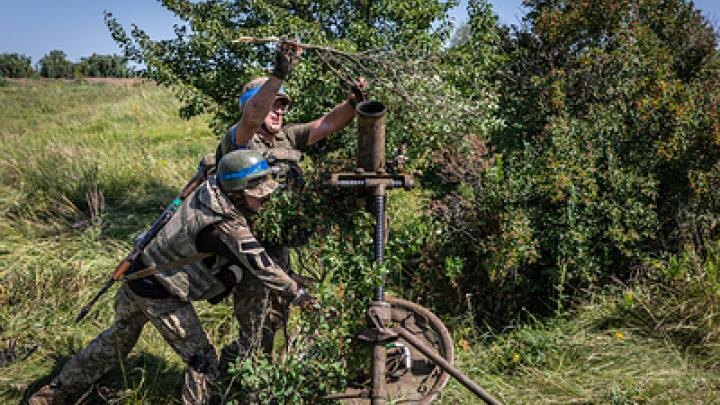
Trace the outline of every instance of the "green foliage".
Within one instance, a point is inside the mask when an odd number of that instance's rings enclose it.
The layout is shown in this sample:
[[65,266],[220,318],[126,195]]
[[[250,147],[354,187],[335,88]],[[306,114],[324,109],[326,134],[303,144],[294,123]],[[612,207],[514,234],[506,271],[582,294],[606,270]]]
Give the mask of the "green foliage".
[[[717,189],[711,187],[717,177],[720,154],[717,119],[718,56],[713,28],[688,1],[617,2],[613,1],[575,2],[527,1],[526,25],[503,37],[501,43],[507,59],[501,74],[500,112],[505,126],[491,135],[493,150],[485,153],[485,167],[462,151],[445,156],[441,163],[477,168],[475,175],[461,179],[443,173],[443,181],[453,186],[443,199],[437,212],[447,238],[438,240],[440,256],[462,257],[467,265],[458,282],[465,292],[479,296],[478,304],[488,317],[505,313],[497,320],[501,324],[524,308],[544,311],[559,307],[585,289],[603,285],[613,277],[624,278],[644,267],[647,260],[680,251],[689,240],[700,246],[717,238]],[[471,236],[462,240],[452,237],[459,234]]]
[[38,61],[39,67],[39,75],[46,78],[72,78],[74,75],[74,65],[71,61],[67,60],[65,52],[61,50],[53,50]]
[[[124,57],[117,55],[102,55],[93,53],[90,57],[82,58],[80,62],[75,64],[68,60],[65,53],[60,50],[53,50],[42,58],[38,63],[38,75],[47,78],[72,78],[76,76],[87,77],[116,77],[121,78],[133,76],[127,66],[127,61]],[[0,77],[21,78],[28,78],[37,75],[32,67],[30,58],[24,55],[13,53],[5,53],[0,56]]]
[[[286,350],[281,360],[269,361],[261,352],[244,359],[239,358],[229,371],[230,381],[222,388],[228,399],[236,399],[243,403],[250,397],[262,403],[321,403],[326,395],[343,391],[349,379],[357,378],[357,373],[368,370],[367,353],[361,346],[352,344],[348,337],[364,324],[361,308],[357,303],[365,303],[377,278],[370,273],[368,268],[357,268],[368,263],[353,263],[353,258],[334,256],[332,250],[326,248],[330,253],[323,256],[323,262],[330,273],[325,275],[321,284],[315,289],[314,294],[320,298],[324,305],[316,312],[292,318],[288,328],[290,335],[286,341]],[[360,274],[360,269],[367,278],[356,277],[352,281],[350,276]],[[352,283],[366,281],[356,288],[348,288]],[[340,278],[348,281],[336,282]]]
[[30,57],[16,53],[4,53],[0,55],[0,77],[5,78],[23,78],[32,77],[35,73],[32,67]]
[[[455,3],[433,0],[369,2],[327,1],[288,3],[163,1],[163,5],[184,20],[188,26],[177,28],[175,39],[153,42],[141,28],[133,26],[129,33],[108,13],[105,18],[112,34],[130,59],[147,64],[147,75],[175,89],[184,104],[180,114],[187,117],[206,112],[212,114],[214,132],[221,134],[238,119],[237,98],[243,85],[252,78],[266,73],[274,58],[274,47],[231,42],[241,36],[297,35],[306,43],[326,46],[365,57],[359,65],[341,57],[308,50],[286,84],[294,105],[286,122],[307,122],[319,116],[345,97],[349,80],[362,75],[369,79],[371,95],[388,106],[386,138],[388,153],[395,154],[405,144],[411,169],[425,169],[429,186],[435,185],[432,152],[462,144],[464,133],[486,134],[500,123],[492,117],[498,103],[491,87],[482,85],[469,93],[454,75],[460,63],[475,77],[482,76],[491,62],[461,61],[458,54],[446,53],[442,47],[450,32],[446,11]],[[349,334],[362,325],[362,312],[382,274],[387,274],[392,289],[423,297],[421,284],[413,284],[415,280],[430,281],[415,272],[425,243],[436,227],[423,215],[428,199],[390,195],[390,216],[403,218],[393,223],[384,266],[372,265],[372,219],[363,211],[364,197],[326,187],[327,172],[353,169],[356,136],[348,129],[312,147],[303,166],[307,184],[305,191],[276,194],[253,220],[256,232],[264,242],[306,243],[298,252],[299,271],[313,274],[334,291],[341,291],[345,299],[336,303],[336,295],[319,293],[324,307],[342,305],[340,324],[332,320],[314,329],[331,328]],[[339,358],[361,358],[356,348],[346,347],[334,339],[321,336],[319,342],[335,349],[320,359],[332,366]],[[256,384],[267,384],[277,375],[274,366],[258,364],[241,369],[239,380],[252,380]],[[489,43],[478,58],[488,57],[495,49],[495,43]],[[283,393],[268,387],[274,398],[285,398]],[[251,369],[261,381],[251,379],[246,372]],[[410,216],[404,203],[417,208]],[[486,2],[478,14],[490,12]],[[494,20],[488,19],[481,29],[489,28]],[[296,386],[296,393],[312,392]],[[344,372],[355,369],[343,363]]]
[[75,67],[77,75],[85,77],[114,77],[119,78],[130,77],[131,73],[127,67],[127,62],[124,57],[117,55],[102,55],[93,53],[91,56],[83,58],[81,60]]
[[283,363],[273,362],[262,356],[243,360],[230,369],[229,373],[237,378],[232,385],[227,398],[229,404],[246,403],[247,399],[252,398],[260,403],[279,403],[283,404],[300,403],[314,403],[321,402],[324,397],[333,393],[333,389],[338,386],[342,386],[344,366],[339,362],[328,362],[327,359],[317,360],[314,353],[299,355],[292,353]]
[[[305,42],[333,46],[339,49],[355,51],[392,48],[411,39],[416,44],[426,42],[437,50],[447,32],[445,12],[453,4],[431,0],[421,0],[412,4],[404,2],[389,2],[385,4],[338,1],[311,2],[307,4],[280,3],[272,5],[249,2],[205,2],[195,3],[184,0],[163,1],[163,5],[187,22],[187,26],[176,29],[177,38],[164,41],[153,41],[138,27],[133,27],[130,36],[111,14],[106,15],[106,20],[113,36],[131,59],[148,64],[148,74],[162,84],[181,86],[179,94],[186,104],[182,111],[188,117],[203,112],[213,112],[216,116],[216,130],[223,133],[237,118],[237,98],[244,84],[254,77],[267,73],[267,68],[273,60],[272,47],[233,43],[238,36],[298,35]],[[308,120],[331,105],[333,99],[344,93],[328,69],[317,56],[307,55],[303,64],[307,67],[297,69],[287,87],[297,102],[293,119]]]
[[[491,5],[485,0],[470,0],[467,8],[469,20],[466,24],[459,28],[454,37],[446,57],[449,79],[464,94],[475,100],[483,100],[494,94],[496,80],[503,68],[504,55],[499,51],[501,33],[498,27],[498,17],[493,13]],[[487,136],[481,128],[473,128],[473,132],[479,135]]]

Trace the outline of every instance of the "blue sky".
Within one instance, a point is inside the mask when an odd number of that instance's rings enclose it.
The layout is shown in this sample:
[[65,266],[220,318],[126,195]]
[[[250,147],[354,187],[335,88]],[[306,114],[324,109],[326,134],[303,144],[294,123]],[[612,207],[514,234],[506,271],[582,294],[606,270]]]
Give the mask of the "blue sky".
[[[172,25],[180,21],[156,1],[148,0],[4,0],[3,13],[0,13],[0,53],[15,52],[27,54],[35,64],[43,55],[54,49],[63,49],[71,60],[76,61],[95,52],[103,54],[120,53],[119,49],[112,40],[104,24],[103,15],[104,10],[112,12],[122,24],[136,23],[146,31],[154,39],[168,38],[172,36]],[[521,0],[492,0],[491,2],[502,23],[517,23],[523,15]],[[720,19],[720,0],[698,0],[694,3],[716,24]],[[462,0],[459,6],[452,10],[451,15],[458,24],[467,19],[466,7],[467,0]]]

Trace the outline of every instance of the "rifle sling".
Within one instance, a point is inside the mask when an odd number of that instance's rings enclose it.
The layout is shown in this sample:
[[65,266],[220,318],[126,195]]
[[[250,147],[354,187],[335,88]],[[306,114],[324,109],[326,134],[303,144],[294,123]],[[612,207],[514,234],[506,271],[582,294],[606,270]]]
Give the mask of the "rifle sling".
[[142,269],[129,275],[124,276],[123,279],[127,281],[135,280],[148,277],[157,273],[195,263],[215,254],[213,253],[201,253],[172,262],[163,264],[157,266],[153,266]]

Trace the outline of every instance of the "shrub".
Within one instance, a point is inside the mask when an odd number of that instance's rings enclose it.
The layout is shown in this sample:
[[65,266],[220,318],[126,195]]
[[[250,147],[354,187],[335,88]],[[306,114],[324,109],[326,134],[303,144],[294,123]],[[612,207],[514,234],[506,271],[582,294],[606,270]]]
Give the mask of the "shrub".
[[53,50],[42,58],[38,63],[39,65],[39,72],[42,77],[49,78],[72,78],[74,74],[74,70],[73,63],[66,59],[66,54],[60,50]]
[[650,260],[681,251],[690,240],[698,247],[718,236],[716,184],[720,151],[717,112],[718,56],[713,28],[688,1],[610,2],[527,2],[526,24],[503,38],[507,61],[502,74],[500,110],[505,125],[488,140],[493,147],[484,160],[471,150],[449,151],[439,164],[475,168],[472,175],[455,176],[445,173],[440,178],[448,185],[435,216],[445,230],[429,251],[427,264],[454,274],[459,296],[476,295],[482,313],[502,324],[524,308],[545,311],[562,306],[566,299],[589,287],[602,285],[614,277],[627,278]]
[[30,57],[16,53],[4,53],[0,55],[0,77],[9,78],[25,78],[33,76],[35,72],[32,68]]
[[88,77],[107,77],[122,78],[131,76],[130,72],[127,67],[127,63],[126,59],[118,55],[101,55],[93,53],[91,56],[81,59],[80,63],[77,64],[76,69],[78,75]]

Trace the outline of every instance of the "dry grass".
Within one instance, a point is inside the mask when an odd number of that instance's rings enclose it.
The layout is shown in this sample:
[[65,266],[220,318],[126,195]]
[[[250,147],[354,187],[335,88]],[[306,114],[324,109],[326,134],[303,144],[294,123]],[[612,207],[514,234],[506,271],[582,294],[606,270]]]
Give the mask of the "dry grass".
[[[644,283],[631,287],[623,287],[596,294],[592,299],[564,317],[522,326],[510,331],[481,339],[485,343],[472,346],[466,351],[460,350],[457,364],[483,386],[506,403],[544,403],[549,404],[586,403],[717,403],[720,399],[720,345],[716,335],[720,329],[720,312],[712,305],[717,296],[710,300],[704,295],[692,297],[698,291],[690,280],[671,292],[657,283]],[[445,393],[442,403],[472,403],[473,399],[467,391],[457,383],[452,383]],[[697,322],[696,317],[714,322]],[[648,294],[660,290],[664,295]],[[701,299],[707,305],[699,307]],[[705,290],[709,287],[705,278]]]

